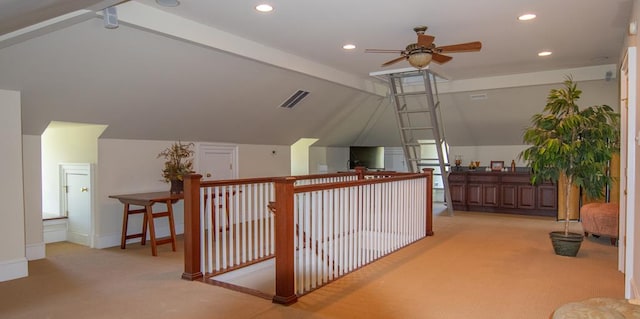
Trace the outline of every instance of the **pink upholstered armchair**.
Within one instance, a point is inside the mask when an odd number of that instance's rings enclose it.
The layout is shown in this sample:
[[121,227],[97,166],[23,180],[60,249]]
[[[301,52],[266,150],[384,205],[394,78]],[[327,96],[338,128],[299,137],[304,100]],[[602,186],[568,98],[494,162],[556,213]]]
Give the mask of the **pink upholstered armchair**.
[[618,237],[619,213],[619,203],[590,203],[582,206],[580,212],[583,229],[586,237],[590,234],[597,236],[603,236],[610,237],[612,246],[615,245]]

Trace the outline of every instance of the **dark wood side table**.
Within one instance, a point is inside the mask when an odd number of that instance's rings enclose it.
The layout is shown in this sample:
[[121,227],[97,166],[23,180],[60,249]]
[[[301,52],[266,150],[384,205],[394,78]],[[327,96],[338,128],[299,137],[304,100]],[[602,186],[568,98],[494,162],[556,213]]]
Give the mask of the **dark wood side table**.
[[[118,195],[112,195],[108,197],[117,199],[124,204],[123,224],[121,242],[121,249],[126,249],[126,239],[137,238],[141,238],[141,244],[145,246],[146,242],[147,225],[149,230],[152,253],[153,256],[157,256],[157,245],[172,243],[172,251],[176,251],[176,238],[172,204],[183,198],[183,194],[172,194],[169,192],[152,192],[150,193],[142,193]],[[155,233],[154,218],[167,217],[169,221],[170,237],[162,239],[157,239]],[[127,234],[128,219],[129,215],[144,213],[142,232],[134,234]],[[152,207],[155,203],[165,203],[168,210],[161,212],[153,212]],[[142,206],[142,209],[132,209],[131,206]]]

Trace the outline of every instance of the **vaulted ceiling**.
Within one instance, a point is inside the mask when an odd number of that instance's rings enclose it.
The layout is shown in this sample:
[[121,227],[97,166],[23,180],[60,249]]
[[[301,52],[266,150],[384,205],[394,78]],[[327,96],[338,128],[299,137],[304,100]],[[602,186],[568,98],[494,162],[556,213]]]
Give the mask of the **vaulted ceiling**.
[[[550,87],[557,87],[568,73],[581,83],[585,104],[617,104],[617,67],[630,19],[632,0],[551,0],[423,1],[319,1],[273,0],[274,11],[266,15],[253,10],[258,1],[230,1],[182,0],[178,7],[162,7],[152,0],[122,1],[31,1],[11,0],[0,2],[0,89],[21,90],[24,134],[41,134],[50,121],[83,122],[109,125],[102,137],[134,139],[175,139],[252,144],[291,144],[303,137],[319,138],[317,145],[341,146],[354,145],[398,146],[398,131],[384,80],[369,73],[409,67],[404,61],[383,69],[380,65],[398,55],[364,53],[365,48],[402,49],[417,38],[412,27],[425,24],[438,46],[480,40],[484,45],[480,52],[451,54],[453,61],[440,65],[432,63],[429,68],[444,78],[439,86],[441,106],[449,143],[453,145],[505,145],[521,143],[521,132],[532,114],[541,110]],[[116,4],[119,28],[104,29],[101,9]],[[293,109],[280,109],[279,105],[298,89],[311,93]],[[515,18],[526,11],[538,14],[536,20],[521,22]],[[551,57],[537,57],[537,51],[553,50]],[[348,42],[358,46],[347,52],[340,47]],[[487,99],[477,100],[469,97],[480,94]]]

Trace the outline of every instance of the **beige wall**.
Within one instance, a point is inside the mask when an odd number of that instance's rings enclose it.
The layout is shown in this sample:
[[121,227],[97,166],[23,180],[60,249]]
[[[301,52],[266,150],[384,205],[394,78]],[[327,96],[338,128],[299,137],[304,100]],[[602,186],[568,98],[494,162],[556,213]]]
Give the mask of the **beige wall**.
[[326,173],[320,171],[320,167],[327,168],[327,172],[329,172],[326,158],[327,158],[327,147],[309,147],[308,152],[308,170],[309,174],[313,174]]
[[326,165],[328,173],[334,173],[340,171],[348,171],[349,169],[348,165],[349,155],[349,147],[325,147],[313,146],[309,148],[309,174],[317,174],[319,165]]
[[28,271],[25,247],[25,240],[23,188],[22,142],[21,129],[21,109],[20,92],[14,91],[0,90],[0,106],[2,113],[0,120],[0,148],[2,152],[0,163],[5,169],[3,173],[3,181],[0,185],[0,215],[3,219],[0,223],[0,276],[0,281],[4,281],[27,276]]
[[504,161],[505,168],[509,166],[512,160],[516,160],[516,165],[520,167],[527,164],[523,161],[518,159],[518,154],[528,146],[525,145],[496,145],[492,146],[455,146],[450,147],[449,155],[452,162],[456,155],[462,155],[462,166],[468,166],[471,161],[480,161],[480,166],[489,166],[491,161]]
[[26,255],[29,260],[41,259],[45,257],[45,247],[43,235],[42,210],[42,197],[41,150],[41,137],[32,135],[22,135],[23,154],[24,178],[25,232],[26,238]]
[[287,145],[266,145],[238,144],[239,178],[262,177],[285,176],[290,175],[291,169],[291,148]]

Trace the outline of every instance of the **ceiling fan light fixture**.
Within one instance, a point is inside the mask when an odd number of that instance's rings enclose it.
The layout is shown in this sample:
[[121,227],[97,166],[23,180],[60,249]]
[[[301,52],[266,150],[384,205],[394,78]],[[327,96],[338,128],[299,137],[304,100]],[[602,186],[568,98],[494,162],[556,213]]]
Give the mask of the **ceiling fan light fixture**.
[[255,8],[257,11],[265,13],[273,11],[273,7],[271,5],[267,4],[260,4],[255,7]]
[[180,5],[180,2],[177,0],[156,0],[156,3],[162,6],[167,7],[176,7]]
[[529,13],[521,15],[518,18],[518,20],[522,21],[526,21],[531,20],[536,18],[536,15],[532,13]]
[[410,54],[407,59],[410,65],[418,69],[421,69],[425,67],[430,63],[432,59],[432,55],[430,53],[424,52],[419,52],[411,54]]

